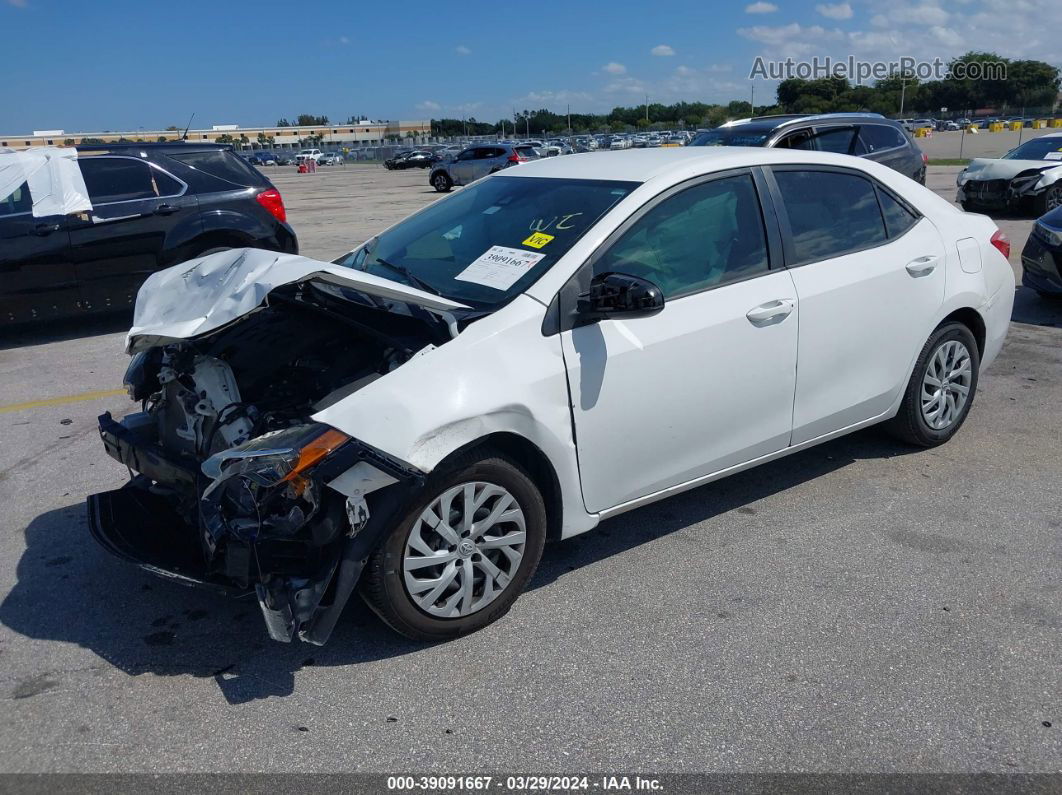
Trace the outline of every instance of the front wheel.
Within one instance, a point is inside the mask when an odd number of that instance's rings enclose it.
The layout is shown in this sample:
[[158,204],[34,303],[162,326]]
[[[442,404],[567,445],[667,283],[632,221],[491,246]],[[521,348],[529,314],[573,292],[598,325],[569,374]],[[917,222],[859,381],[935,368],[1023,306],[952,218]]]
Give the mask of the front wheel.
[[431,183],[437,192],[447,192],[451,190],[453,183],[450,177],[445,172],[439,171],[431,177]]
[[1036,197],[1034,206],[1037,217],[1044,215],[1049,212],[1062,206],[1062,184],[1055,184],[1044,191],[1040,196]]
[[975,338],[967,326],[958,322],[950,322],[941,326],[930,336],[919,357],[904,395],[898,414],[887,426],[891,433],[906,442],[923,447],[933,447],[948,441],[960,428],[969,412],[975,395],[979,374],[979,352]]
[[505,458],[490,456],[460,462],[445,472],[432,474],[426,486],[367,563],[360,590],[366,602],[393,629],[411,639],[429,641],[448,640],[480,629],[505,615],[533,575],[540,561],[546,536],[545,504],[535,484],[521,469]]

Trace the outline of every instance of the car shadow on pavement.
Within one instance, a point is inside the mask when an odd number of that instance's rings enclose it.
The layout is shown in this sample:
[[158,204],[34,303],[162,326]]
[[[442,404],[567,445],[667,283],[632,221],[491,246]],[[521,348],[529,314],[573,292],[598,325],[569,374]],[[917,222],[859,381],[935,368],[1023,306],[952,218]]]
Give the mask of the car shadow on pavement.
[[0,350],[65,341],[127,331],[131,326],[132,310],[121,310],[113,313],[85,318],[74,318],[41,322],[3,331],[0,337]]
[[1011,321],[1028,324],[1062,328],[1062,298],[1043,297],[1028,287],[1019,287],[1016,289]]
[[850,465],[858,460],[888,458],[916,453],[922,450],[894,440],[879,428],[873,427],[725,478],[605,521],[592,531],[565,541],[548,544],[542,561],[528,589],[545,586],[567,573],[704,521],[735,511],[745,514],[754,514],[758,512],[751,504]]
[[[352,598],[329,643],[322,648],[303,643],[282,644],[269,640],[255,599],[232,599],[165,581],[109,556],[90,538],[84,504],[74,504],[36,516],[25,530],[25,551],[17,565],[17,582],[0,604],[0,623],[15,632],[32,639],[74,644],[89,650],[126,675],[212,677],[229,705],[294,694],[296,673],[310,666],[350,666],[423,651],[426,645],[404,639],[383,625],[358,597]],[[573,570],[730,511],[756,512],[749,504],[865,458],[890,457],[915,452],[870,429],[621,516],[580,537],[548,546],[531,588],[542,587]],[[35,668],[16,677],[13,692],[21,698],[38,694],[41,681],[52,687],[62,685],[63,674],[44,654]]]
[[[163,580],[106,554],[90,536],[84,504],[75,504],[37,516],[25,530],[26,549],[17,566],[17,582],[0,604],[0,624],[28,638],[74,644],[89,650],[126,675],[212,677],[229,704],[239,704],[275,696],[284,697],[295,692],[295,673],[309,666],[345,666],[404,655],[425,647],[399,636],[384,626],[357,597],[353,598],[327,646],[319,647],[299,642],[280,644],[268,638],[257,602],[253,598],[233,599]],[[61,686],[64,671],[55,669],[44,652],[35,668],[14,683],[14,692],[23,695],[40,680]]]

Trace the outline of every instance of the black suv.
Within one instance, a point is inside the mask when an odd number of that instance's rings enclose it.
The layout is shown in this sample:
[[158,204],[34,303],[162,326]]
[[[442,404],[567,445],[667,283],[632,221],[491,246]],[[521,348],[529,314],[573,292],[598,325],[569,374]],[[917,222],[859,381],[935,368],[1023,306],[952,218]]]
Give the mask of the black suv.
[[92,203],[92,211],[63,216],[42,217],[31,214],[33,199],[26,183],[0,203],[0,328],[35,321],[109,311],[133,305],[140,285],[152,272],[189,259],[230,247],[256,247],[297,254],[297,237],[287,222],[282,198],[269,180],[225,146],[177,142],[166,144],[111,144],[78,147],[78,162]]
[[701,132],[690,142],[689,146],[746,146],[799,149],[852,155],[874,160],[912,178],[924,186],[928,160],[902,125],[875,113],[830,113],[817,115],[784,115],[756,117],[728,123],[717,128]]

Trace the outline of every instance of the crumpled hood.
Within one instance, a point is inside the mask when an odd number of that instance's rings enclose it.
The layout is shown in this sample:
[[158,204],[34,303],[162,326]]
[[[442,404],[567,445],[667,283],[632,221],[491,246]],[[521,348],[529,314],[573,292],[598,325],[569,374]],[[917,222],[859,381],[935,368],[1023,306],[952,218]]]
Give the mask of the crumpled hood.
[[1062,163],[1052,161],[1032,160],[1014,160],[979,158],[973,160],[962,174],[960,184],[970,179],[983,180],[1005,179],[1009,180],[1024,171],[1050,169],[1057,168],[1062,169]]
[[213,331],[260,307],[268,294],[279,286],[312,279],[352,288],[369,295],[416,305],[441,314],[466,306],[403,284],[367,273],[300,256],[249,248],[228,250],[185,262],[152,274],[141,287],[136,300],[133,325],[127,336],[126,351],[132,353],[164,343],[191,338]]

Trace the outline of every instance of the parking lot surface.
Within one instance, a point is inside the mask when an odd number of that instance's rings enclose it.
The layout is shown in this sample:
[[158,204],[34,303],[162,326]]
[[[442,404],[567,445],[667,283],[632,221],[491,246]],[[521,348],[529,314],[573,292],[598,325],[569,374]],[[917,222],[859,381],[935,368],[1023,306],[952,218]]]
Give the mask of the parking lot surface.
[[[927,452],[906,447],[871,429],[605,522],[589,534],[548,547],[537,576],[508,617],[467,638],[429,647],[391,634],[362,603],[353,601],[327,647],[270,642],[255,602],[230,601],[159,580],[109,557],[88,537],[84,495],[121,485],[127,473],[102,453],[95,416],[132,410],[121,387],[124,319],[49,328],[0,341],[0,697],[0,769],[7,771],[231,771],[524,772],[843,771],[1062,771],[1062,518],[1058,512],[1062,465],[1062,304],[1047,303],[1020,286],[1007,346],[984,376],[967,424],[951,443]],[[285,168],[275,175],[305,255],[330,259],[435,197],[424,172],[389,172],[378,166],[345,166],[300,176]],[[1012,239],[1015,270],[1032,221],[1012,217],[999,222]],[[930,186],[952,200],[956,168],[930,168]]]

